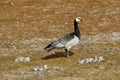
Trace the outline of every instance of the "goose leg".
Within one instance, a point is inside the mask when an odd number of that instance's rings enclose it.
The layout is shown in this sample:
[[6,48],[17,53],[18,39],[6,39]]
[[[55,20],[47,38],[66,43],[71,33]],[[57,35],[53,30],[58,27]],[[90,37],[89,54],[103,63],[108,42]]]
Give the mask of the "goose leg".
[[68,57],[69,59],[69,52],[66,48],[65,50],[67,59]]

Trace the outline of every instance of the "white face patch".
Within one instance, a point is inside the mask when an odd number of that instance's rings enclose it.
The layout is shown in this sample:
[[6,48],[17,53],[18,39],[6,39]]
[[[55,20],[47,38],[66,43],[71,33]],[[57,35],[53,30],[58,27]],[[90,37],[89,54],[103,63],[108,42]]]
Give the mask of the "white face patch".
[[77,17],[76,20],[76,22],[79,22],[81,19],[81,17]]

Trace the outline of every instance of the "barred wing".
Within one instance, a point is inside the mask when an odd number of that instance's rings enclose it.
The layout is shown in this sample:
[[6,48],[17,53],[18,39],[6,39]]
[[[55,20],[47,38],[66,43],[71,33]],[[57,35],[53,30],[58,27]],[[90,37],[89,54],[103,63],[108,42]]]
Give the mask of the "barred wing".
[[74,38],[74,34],[72,33],[68,34],[67,34],[63,36],[57,40],[53,42],[51,46],[55,48],[60,48],[65,47],[66,44]]

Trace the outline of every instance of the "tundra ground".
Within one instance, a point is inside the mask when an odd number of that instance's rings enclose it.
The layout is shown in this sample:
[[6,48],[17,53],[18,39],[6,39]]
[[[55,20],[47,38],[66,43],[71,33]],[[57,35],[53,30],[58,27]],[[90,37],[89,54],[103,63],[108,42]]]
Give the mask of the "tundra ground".
[[[105,0],[107,1],[95,0],[0,0],[0,80],[120,80],[120,4],[120,0]],[[69,59],[64,56],[65,52],[63,49],[59,50],[54,50],[50,52],[44,51],[44,47],[59,37],[63,35],[73,31],[73,19],[79,16],[82,17],[83,21],[79,23],[79,27],[81,32],[81,40],[79,45],[71,49],[71,54]],[[93,56],[102,56],[106,59],[102,62],[89,63],[83,64],[79,64],[78,61],[79,58],[88,58]],[[16,57],[30,57],[32,61],[28,62],[15,62]],[[38,71],[34,71],[33,68],[37,65],[41,66],[46,65],[50,68],[48,70]]]

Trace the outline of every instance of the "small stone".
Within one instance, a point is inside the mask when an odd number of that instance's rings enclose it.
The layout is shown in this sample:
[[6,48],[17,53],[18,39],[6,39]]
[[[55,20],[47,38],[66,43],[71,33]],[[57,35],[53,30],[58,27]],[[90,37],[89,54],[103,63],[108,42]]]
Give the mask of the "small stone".
[[14,6],[14,2],[9,2],[9,5]]
[[98,61],[98,57],[96,56],[95,55],[93,62],[97,62]]
[[15,60],[15,62],[24,62],[24,57],[17,57]]
[[90,63],[93,62],[94,58],[86,58],[86,63]]
[[85,63],[89,63],[89,58],[86,58],[85,61]]
[[15,60],[15,62],[30,62],[31,60],[31,58],[29,57],[17,57]]
[[67,22],[64,24],[69,24]]
[[85,59],[80,59],[79,58],[78,63],[83,64],[85,63]]
[[98,58],[98,62],[101,62],[105,60],[106,59],[102,56],[101,56]]
[[30,57],[26,57],[24,60],[24,62],[30,62],[31,60],[31,58]]
[[34,66],[33,70],[35,71],[39,71],[40,66]]
[[34,66],[33,70],[36,71],[43,71],[48,69],[50,67],[46,66],[48,65],[40,66],[36,65],[38,66]]
[[46,70],[41,66],[39,69],[39,71],[41,71]]
[[94,58],[92,57],[90,57],[89,60],[91,62],[93,62]]
[[49,67],[48,66],[48,65],[45,65],[43,66],[46,71]]

